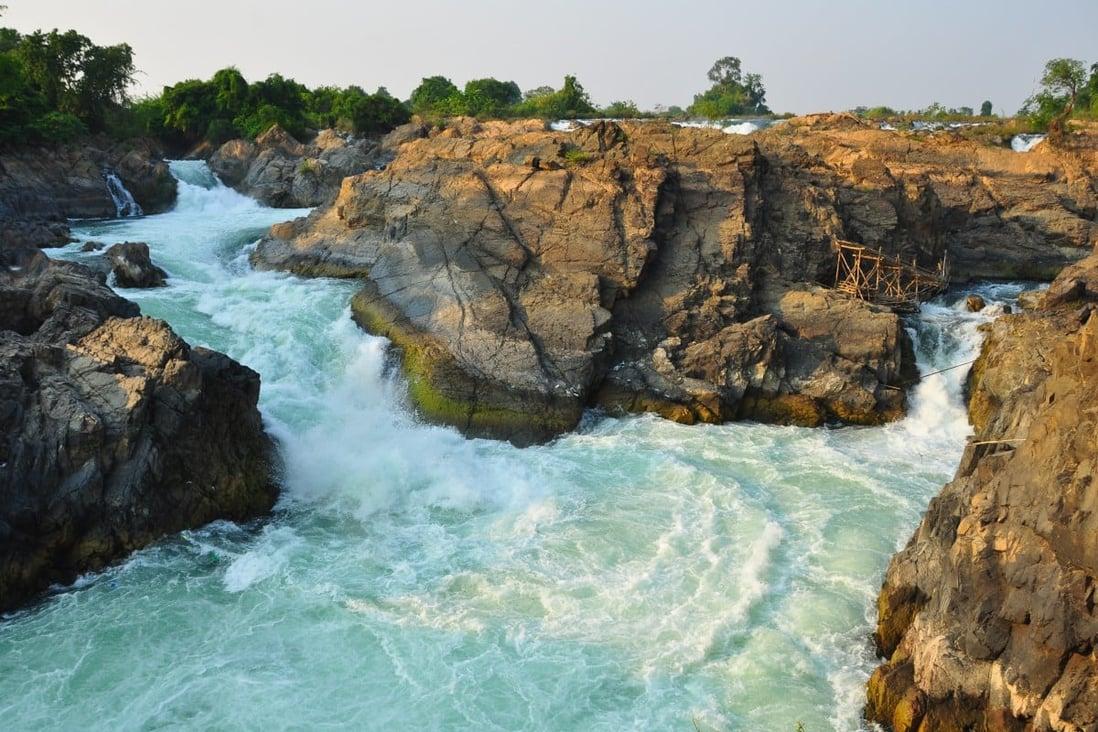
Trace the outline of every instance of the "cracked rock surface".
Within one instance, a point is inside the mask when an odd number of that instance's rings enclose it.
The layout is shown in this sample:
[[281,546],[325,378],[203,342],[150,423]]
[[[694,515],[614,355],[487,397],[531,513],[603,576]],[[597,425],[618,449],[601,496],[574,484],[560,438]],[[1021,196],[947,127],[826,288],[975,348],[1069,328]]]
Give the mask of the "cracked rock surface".
[[1062,272],[1037,307],[1025,313],[1001,317],[993,323],[972,374],[970,416],[980,445],[969,445],[955,477],[932,502],[922,522],[905,549],[892,559],[878,602],[877,645],[885,660],[870,679],[867,715],[899,732],[943,730],[1052,730],[1070,732],[1098,729],[1098,587],[1098,484],[1094,483],[1098,448],[1098,276],[1098,254]]
[[[913,354],[902,321],[890,311],[843,298],[819,285],[834,276],[833,240],[848,239],[933,267],[948,249],[958,278],[1043,271],[1079,259],[1095,238],[1093,170],[1047,153],[1023,163],[1015,153],[953,138],[921,140],[869,128],[850,116],[800,118],[751,137],[659,124],[598,123],[569,132],[551,131],[541,121],[489,122],[457,118],[441,128],[404,127],[382,140],[375,153],[387,166],[344,179],[336,200],[303,219],[273,227],[251,257],[257,267],[364,280],[352,310],[365,329],[390,337],[402,353],[413,402],[428,419],[456,425],[469,434],[508,438],[521,443],[545,439],[575,427],[584,408],[595,403],[613,413],[651,411],[684,422],[743,419],[810,425],[831,421],[874,425],[904,414],[904,394],[893,387],[914,380]],[[1038,188],[1043,204],[1038,213],[1021,200]]]
[[219,519],[243,520],[270,509],[277,494],[272,478],[272,444],[264,431],[258,409],[259,375],[219,353],[186,345],[163,321],[140,317],[137,306],[108,290],[91,270],[74,263],[51,261],[36,250],[0,249],[0,610],[11,608],[35,596],[52,583],[66,583],[164,535]]

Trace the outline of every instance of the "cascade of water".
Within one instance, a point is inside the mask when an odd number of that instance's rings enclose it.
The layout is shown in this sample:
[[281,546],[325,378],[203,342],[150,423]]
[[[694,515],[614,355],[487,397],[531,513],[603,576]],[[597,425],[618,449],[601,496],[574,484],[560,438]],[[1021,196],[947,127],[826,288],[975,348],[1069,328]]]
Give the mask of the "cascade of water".
[[[360,331],[346,308],[356,283],[254,271],[247,267],[247,248],[271,224],[305,213],[268,209],[222,185],[200,160],[169,163],[180,187],[177,205],[168,214],[75,225],[77,239],[148,241],[154,260],[172,273],[170,287],[128,292],[149,316],[165,318],[188,341],[224,351],[262,374],[261,408],[285,458],[284,499],[279,511],[260,527],[241,528],[222,522],[169,539],[0,624],[0,714],[10,728],[148,727],[317,726],[472,729],[762,729],[863,730],[864,683],[876,661],[868,640],[873,604],[888,557],[907,539],[930,498],[953,473],[967,434],[962,368],[928,376],[913,390],[908,418],[881,428],[805,429],[749,424],[684,426],[653,417],[594,420],[579,433],[524,450],[419,423],[405,408],[403,385],[387,366],[386,342]],[[955,295],[925,306],[911,321],[920,370],[926,374],[973,358],[985,324],[1019,288],[997,285],[980,289],[989,306],[971,314]],[[77,260],[88,256],[78,242],[56,253]]]
[[119,218],[140,216],[144,213],[130,192],[126,188],[121,180],[114,172],[108,170],[103,172],[107,188],[116,209],[116,214]]
[[1014,151],[1022,153],[1030,151],[1038,144],[1044,140],[1046,136],[1043,134],[1018,134],[1012,138],[1011,146]]

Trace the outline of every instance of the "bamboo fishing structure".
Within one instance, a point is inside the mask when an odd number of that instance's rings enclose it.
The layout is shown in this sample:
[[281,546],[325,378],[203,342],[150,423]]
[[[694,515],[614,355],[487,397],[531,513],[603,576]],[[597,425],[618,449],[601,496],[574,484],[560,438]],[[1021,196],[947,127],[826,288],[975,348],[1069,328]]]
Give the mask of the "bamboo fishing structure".
[[886,306],[898,311],[913,311],[918,309],[919,303],[944,291],[948,283],[948,260],[944,256],[935,270],[920,267],[914,258],[910,263],[852,242],[835,240],[836,260],[835,289],[854,298]]

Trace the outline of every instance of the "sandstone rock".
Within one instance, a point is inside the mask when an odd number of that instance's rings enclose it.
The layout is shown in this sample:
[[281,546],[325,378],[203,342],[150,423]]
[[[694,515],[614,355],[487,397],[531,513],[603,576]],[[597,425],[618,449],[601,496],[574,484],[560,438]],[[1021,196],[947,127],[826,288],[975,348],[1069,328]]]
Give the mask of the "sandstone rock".
[[1019,307],[1024,311],[1039,309],[1043,303],[1044,291],[1038,290],[1028,290],[1020,293],[1017,299]]
[[[1098,559],[1098,488],[1092,479],[1098,452],[1098,317],[1078,318],[1075,303],[1050,296],[1041,309],[994,321],[972,376],[970,412],[977,439],[967,449],[956,476],[933,501],[913,539],[891,562],[879,600],[878,645],[886,661],[871,678],[867,716],[899,730],[979,729],[1079,731],[1098,728],[1098,623],[1094,610]],[[1049,292],[1072,292],[1071,301],[1089,291],[1072,283],[1098,266],[1094,256],[1061,274]]]
[[123,242],[112,246],[105,252],[104,256],[114,275],[116,284],[124,288],[148,288],[166,286],[167,273],[151,262],[148,245],[143,242]]
[[971,312],[978,312],[984,309],[986,302],[981,296],[973,294],[966,297],[966,308]]
[[210,167],[226,184],[268,205],[278,207],[310,207],[329,202],[338,191],[344,177],[360,173],[378,164],[374,143],[368,140],[354,139],[331,130],[321,131],[309,145],[300,143],[281,127],[276,124],[253,142],[245,140],[232,140],[225,143],[209,158]]
[[[150,141],[140,140],[117,143],[103,137],[91,137],[66,146],[25,148],[0,154],[0,222],[22,222],[23,226],[44,224],[52,228],[54,223],[64,224],[66,218],[107,218],[116,216],[115,206],[107,188],[104,171],[114,171],[147,214],[169,209],[175,199],[176,185],[158,147]],[[21,241],[9,245],[42,244],[34,241]],[[66,229],[60,245],[68,242]],[[0,225],[0,233],[9,227]]]
[[275,497],[271,470],[272,450],[257,409],[259,375],[220,354],[186,345],[161,321],[138,317],[138,306],[115,295],[81,265],[50,261],[37,251],[0,249],[0,609],[9,609],[31,598],[53,583],[66,583],[164,535],[221,518],[241,520],[270,509]]
[[[592,400],[613,411],[655,411],[683,421],[715,421],[740,417],[813,424],[829,419],[873,424],[902,414],[903,392],[884,388],[910,375],[910,344],[897,316],[789,281],[773,247],[752,238],[761,214],[756,198],[768,166],[751,140],[703,130],[684,139],[670,125],[648,125],[634,129],[603,123],[569,133],[548,132],[543,124],[457,121],[425,138],[411,136],[386,169],[346,179],[335,203],[300,222],[275,228],[254,253],[255,266],[286,269],[302,274],[366,278],[369,284],[352,305],[358,321],[373,332],[387,334],[402,350],[415,404],[430,418],[459,426],[468,433],[506,437],[519,442],[545,438],[573,427]],[[820,333],[811,320],[837,325],[839,336]],[[751,357],[735,354],[740,347],[753,349]],[[805,296],[782,299],[792,289]]]

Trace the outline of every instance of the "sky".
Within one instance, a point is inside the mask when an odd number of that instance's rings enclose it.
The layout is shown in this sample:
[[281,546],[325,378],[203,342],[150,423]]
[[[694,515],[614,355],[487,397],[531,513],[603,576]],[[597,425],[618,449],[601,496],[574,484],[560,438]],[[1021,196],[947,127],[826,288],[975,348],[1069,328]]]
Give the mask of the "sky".
[[1060,55],[1098,63],[1098,0],[1060,0],[1049,14],[1034,0],[779,0],[570,0],[531,2],[524,0],[259,0],[0,0],[9,6],[0,23],[21,30],[75,28],[99,44],[129,43],[135,50],[139,95],[186,78],[207,78],[220,68],[234,64],[250,81],[277,71],[310,86],[358,84],[370,91],[381,85],[405,99],[423,76],[441,74],[458,83],[487,76],[516,81],[522,89],[559,84],[566,73],[575,74],[597,104],[628,98],[643,108],[686,104],[708,85],[705,74],[716,58],[729,55],[741,57],[745,70],[762,74],[770,107],[777,112],[804,113],[880,105],[904,109],[920,109],[932,103],[976,107],[989,98],[998,112],[1014,113],[1034,89],[1045,61]]

